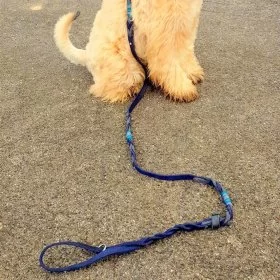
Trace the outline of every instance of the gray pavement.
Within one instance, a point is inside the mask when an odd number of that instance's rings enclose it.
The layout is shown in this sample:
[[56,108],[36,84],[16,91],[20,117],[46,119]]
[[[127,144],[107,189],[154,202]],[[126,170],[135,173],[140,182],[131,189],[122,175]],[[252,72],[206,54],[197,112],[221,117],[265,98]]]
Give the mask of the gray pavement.
[[[88,89],[92,78],[85,68],[75,66],[60,55],[53,42],[53,27],[59,16],[69,11],[81,10],[81,16],[72,29],[72,39],[77,46],[85,47],[94,17],[102,1],[34,1],[0,1],[1,40],[0,45],[0,176],[0,280],[29,279],[71,279],[75,280],[96,279],[239,279],[268,280],[279,279],[280,271],[279,227],[280,222],[279,153],[279,78],[280,64],[279,55],[280,37],[279,24],[280,4],[278,0],[208,0],[204,2],[197,44],[197,53],[206,73],[206,80],[199,88],[201,99],[189,104],[176,104],[166,100],[158,91],[149,93],[134,114],[134,130],[141,165],[155,171],[173,173],[189,172],[212,177],[224,184],[233,199],[236,219],[231,227],[219,230],[180,234],[130,255],[112,258],[88,269],[69,274],[49,275],[38,267],[38,254],[45,244],[64,239],[83,241],[92,244],[114,244],[162,231],[174,224],[203,218],[220,209],[217,195],[210,190],[189,182],[174,183],[162,182],[143,177],[132,170],[124,137],[124,112],[127,105],[109,105],[88,96]],[[55,251],[51,260],[66,263],[75,260],[75,251],[61,257]],[[42,3],[42,10],[32,11],[29,7]]]

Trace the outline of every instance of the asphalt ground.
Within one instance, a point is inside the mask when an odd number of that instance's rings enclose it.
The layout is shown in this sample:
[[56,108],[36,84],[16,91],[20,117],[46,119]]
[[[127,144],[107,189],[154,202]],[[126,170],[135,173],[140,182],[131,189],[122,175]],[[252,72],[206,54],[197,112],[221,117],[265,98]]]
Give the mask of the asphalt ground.
[[[116,105],[107,104],[89,96],[88,91],[92,78],[86,69],[69,63],[57,50],[53,41],[53,27],[59,16],[69,11],[81,10],[81,15],[72,28],[72,41],[79,47],[85,47],[93,20],[101,1],[29,1],[1,0],[0,5],[0,47],[0,175],[0,280],[29,279],[71,279],[75,280],[96,279],[236,279],[272,280],[279,279],[280,272],[279,150],[279,81],[280,61],[279,57],[280,35],[279,24],[280,4],[278,0],[209,0],[204,2],[197,42],[197,54],[206,74],[206,80],[199,88],[201,98],[191,104],[178,104],[168,101],[157,91],[149,92],[132,116],[139,161],[144,168],[163,173],[179,173],[188,172],[215,178],[227,188],[233,200],[235,215],[233,226],[215,231],[210,230],[180,234],[132,254],[113,258],[81,271],[58,275],[45,273],[38,265],[38,256],[44,245],[60,240],[76,240],[95,245],[104,243],[111,245],[160,232],[175,224],[204,218],[221,209],[218,197],[213,191],[190,182],[162,182],[141,176],[132,169],[124,136],[124,113],[128,104]],[[66,264],[77,260],[78,251],[62,252],[53,251],[48,260],[52,263]]]

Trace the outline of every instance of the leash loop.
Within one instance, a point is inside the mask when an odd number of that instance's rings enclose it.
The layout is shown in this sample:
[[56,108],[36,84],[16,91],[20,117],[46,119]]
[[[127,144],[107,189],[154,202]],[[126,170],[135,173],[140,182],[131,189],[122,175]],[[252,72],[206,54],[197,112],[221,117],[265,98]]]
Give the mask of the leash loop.
[[68,241],[65,241],[61,242],[53,243],[45,247],[42,251],[39,257],[39,262],[41,267],[45,270],[49,272],[58,272],[56,273],[62,272],[73,271],[81,268],[82,267],[86,267],[90,265],[92,261],[93,257],[90,258],[85,261],[71,265],[62,267],[50,267],[45,264],[44,259],[45,254],[49,251],[49,249],[57,247],[66,247],[64,246],[78,248],[88,252],[89,253],[96,256],[105,249],[106,249],[106,245],[101,245],[97,247],[92,246],[79,242]]

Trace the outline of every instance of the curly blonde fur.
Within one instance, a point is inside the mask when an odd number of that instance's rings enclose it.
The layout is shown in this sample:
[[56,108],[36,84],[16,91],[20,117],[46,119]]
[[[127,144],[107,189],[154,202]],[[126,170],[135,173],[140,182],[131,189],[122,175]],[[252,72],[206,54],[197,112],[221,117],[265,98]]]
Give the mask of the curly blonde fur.
[[[174,100],[188,102],[197,98],[198,94],[195,84],[203,79],[204,73],[194,53],[194,47],[201,8],[203,0],[132,0],[132,7],[135,30],[135,41],[137,53],[147,65],[149,72],[149,77],[156,86],[160,86],[165,94]],[[126,19],[126,0],[103,0],[102,7],[97,13],[87,46],[85,50],[75,48],[69,40],[69,32],[76,14],[70,13],[65,15],[60,18],[55,27],[54,37],[58,48],[64,55],[68,59],[73,63],[86,66],[93,76],[95,82],[90,88],[90,92],[104,100],[112,102],[125,101],[139,90],[144,80],[144,71],[131,54],[127,38]]]

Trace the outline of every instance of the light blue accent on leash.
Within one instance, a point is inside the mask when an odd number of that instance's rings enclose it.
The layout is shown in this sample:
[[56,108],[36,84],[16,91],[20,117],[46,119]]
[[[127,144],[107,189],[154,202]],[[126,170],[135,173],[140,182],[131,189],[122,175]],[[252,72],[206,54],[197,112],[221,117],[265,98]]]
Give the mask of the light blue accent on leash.
[[231,199],[230,198],[226,190],[223,190],[221,193],[221,194],[224,204],[228,205],[232,205]]
[[133,136],[131,130],[128,130],[126,133],[126,139],[128,142],[132,142],[133,140]]
[[127,2],[127,16],[130,21],[132,21],[132,4],[130,0],[128,1]]

